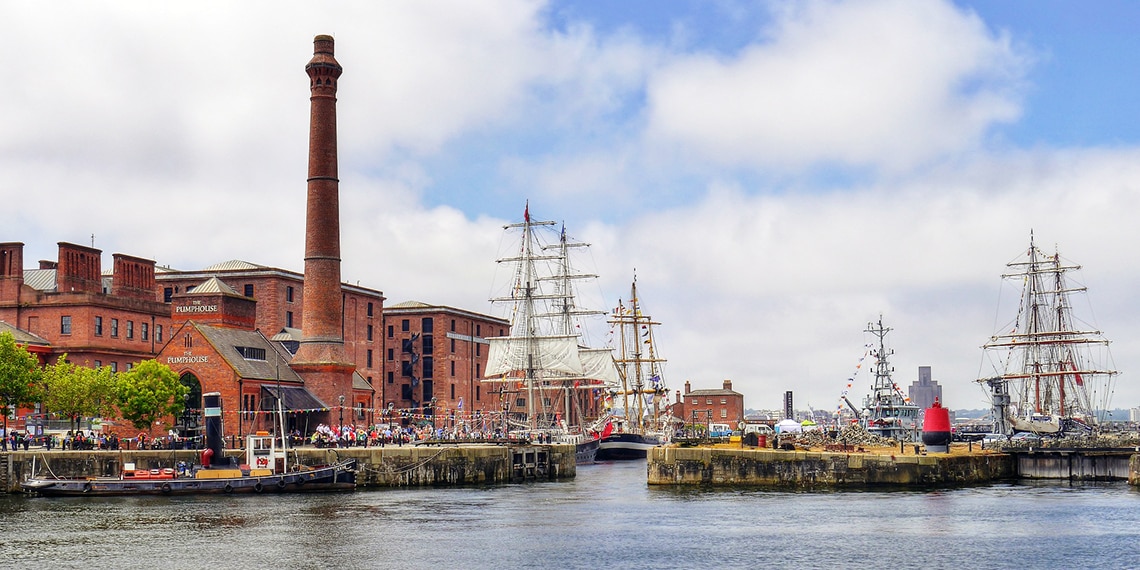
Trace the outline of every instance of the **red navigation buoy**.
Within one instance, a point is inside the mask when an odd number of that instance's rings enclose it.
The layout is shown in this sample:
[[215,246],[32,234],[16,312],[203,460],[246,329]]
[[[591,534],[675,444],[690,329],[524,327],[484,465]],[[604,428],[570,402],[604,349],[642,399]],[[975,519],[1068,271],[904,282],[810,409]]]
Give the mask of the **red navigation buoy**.
[[925,409],[922,440],[928,452],[938,452],[945,453],[949,451],[949,445],[951,441],[951,427],[948,409],[941,406],[940,402],[936,399],[932,406]]

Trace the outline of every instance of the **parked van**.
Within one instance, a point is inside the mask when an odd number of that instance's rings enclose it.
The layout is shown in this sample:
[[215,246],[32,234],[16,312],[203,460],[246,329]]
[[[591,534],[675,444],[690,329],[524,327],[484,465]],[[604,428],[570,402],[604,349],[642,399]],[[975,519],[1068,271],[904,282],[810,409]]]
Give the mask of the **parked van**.
[[715,423],[710,425],[709,437],[717,438],[718,437],[730,437],[732,434],[732,428],[727,424],[717,424]]

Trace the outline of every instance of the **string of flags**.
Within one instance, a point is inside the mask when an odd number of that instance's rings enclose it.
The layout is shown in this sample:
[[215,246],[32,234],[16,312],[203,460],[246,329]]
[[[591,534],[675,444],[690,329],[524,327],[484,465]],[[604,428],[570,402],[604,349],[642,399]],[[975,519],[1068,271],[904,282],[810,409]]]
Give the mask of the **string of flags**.
[[865,360],[868,357],[873,346],[869,343],[865,345],[865,353],[859,358],[852,374],[847,378],[846,387],[843,389],[837,405],[837,414],[841,413],[843,409],[845,400],[847,397],[853,385],[854,379],[860,371]]

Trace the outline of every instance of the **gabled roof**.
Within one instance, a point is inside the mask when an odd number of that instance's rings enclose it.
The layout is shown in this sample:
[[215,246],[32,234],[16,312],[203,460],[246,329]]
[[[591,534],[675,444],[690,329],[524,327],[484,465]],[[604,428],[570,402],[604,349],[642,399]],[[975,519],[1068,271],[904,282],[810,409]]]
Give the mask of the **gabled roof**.
[[192,295],[203,294],[213,294],[236,295],[240,296],[234,289],[220,280],[216,277],[211,277],[200,285],[194,288],[192,292],[187,293]]
[[38,291],[51,292],[56,290],[56,269],[26,269],[23,274],[24,284]]
[[4,321],[0,321],[0,332],[8,332],[13,335],[16,343],[24,345],[50,346],[50,342],[43,338],[30,332],[18,328]]
[[[219,327],[194,323],[196,328],[236,372],[243,378],[262,380],[280,380],[284,382],[302,382],[301,378],[290,368],[288,353],[279,344],[271,342],[258,331],[248,331],[225,327]],[[258,358],[243,356],[238,347],[260,349],[264,355],[264,361]]]
[[202,271],[215,271],[238,270],[267,269],[267,267],[240,260],[228,260],[230,261],[221,262],[207,267]]
[[385,307],[388,309],[419,309],[436,307],[435,305],[431,305],[418,301],[406,301]]

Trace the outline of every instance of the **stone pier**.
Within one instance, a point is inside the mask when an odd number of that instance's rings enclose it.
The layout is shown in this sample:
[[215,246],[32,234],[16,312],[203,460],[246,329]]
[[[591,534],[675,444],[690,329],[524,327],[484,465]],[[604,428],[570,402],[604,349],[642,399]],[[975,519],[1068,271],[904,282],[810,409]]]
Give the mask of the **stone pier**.
[[878,486],[948,486],[984,483],[1016,477],[1016,464],[1010,455],[995,453],[944,455],[909,455],[886,453],[860,453],[707,448],[656,447],[648,452],[648,484],[653,485],[671,485],[754,486],[795,489],[840,488],[862,488]]
[[[461,444],[457,445],[388,446],[384,447],[335,449],[297,448],[288,450],[290,464],[316,465],[333,463],[340,459],[353,458],[357,460],[357,487],[413,487],[479,485],[572,478],[576,476],[575,451],[573,445],[522,445]],[[0,485],[7,492],[20,492],[20,483],[33,476],[79,477],[118,476],[127,462],[140,469],[177,468],[180,462],[190,465],[199,463],[199,450],[46,451],[33,449],[29,451],[0,452]],[[244,450],[225,450],[226,457],[244,458]]]

